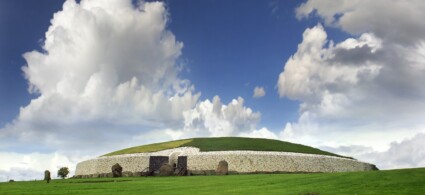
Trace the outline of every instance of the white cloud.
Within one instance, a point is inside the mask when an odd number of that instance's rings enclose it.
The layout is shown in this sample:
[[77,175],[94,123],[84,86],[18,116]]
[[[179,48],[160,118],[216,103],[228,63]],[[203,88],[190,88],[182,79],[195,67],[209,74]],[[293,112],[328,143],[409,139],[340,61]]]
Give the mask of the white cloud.
[[47,32],[43,47],[45,52],[32,51],[24,54],[28,66],[22,67],[30,86],[30,91],[39,93],[40,97],[32,101],[31,104],[21,109],[19,120],[24,121],[34,120],[50,122],[50,120],[68,122],[72,122],[114,119],[112,123],[146,123],[154,121],[158,118],[166,118],[170,120],[182,119],[181,111],[192,107],[200,96],[192,93],[193,89],[188,81],[179,79],[175,61],[180,55],[183,44],[177,41],[172,33],[166,30],[167,14],[162,3],[142,3],[139,8],[134,8],[130,1],[110,1],[106,3],[95,1],[82,1],[80,5],[73,1],[66,1],[61,12],[56,13]]
[[247,132],[240,133],[239,136],[244,137],[262,138],[271,139],[279,139],[279,137],[273,132],[264,127],[258,130],[254,130],[250,132],[246,133]]
[[336,27],[353,34],[361,34],[365,32],[372,32],[382,39],[386,40],[390,43],[405,44],[415,44],[419,40],[423,40],[425,37],[424,33],[425,29],[425,21],[421,20],[425,15],[423,11],[425,7],[425,2],[420,0],[399,1],[375,0],[367,3],[361,0],[345,0],[332,2],[320,0],[313,1],[309,0],[296,9],[297,19],[305,18],[314,14],[324,19],[325,24]]
[[167,130],[167,133],[175,138],[197,137],[214,136],[212,137],[227,136],[252,136],[257,135],[260,137],[272,137],[273,133],[264,128],[259,130],[256,129],[256,125],[260,119],[260,113],[254,112],[249,108],[244,106],[244,99],[240,97],[232,100],[229,104],[225,105],[220,100],[219,96],[215,96],[212,101],[206,100],[198,103],[194,109],[183,112],[185,126],[180,130]]
[[[103,134],[109,131],[119,132],[124,135],[132,133],[129,127],[141,125],[146,127],[179,126],[183,125],[183,111],[192,109],[198,100],[200,93],[194,93],[194,88],[189,81],[179,78],[179,69],[176,59],[181,55],[182,43],[175,40],[174,35],[166,29],[167,19],[167,12],[163,4],[158,2],[147,3],[141,2],[139,7],[134,7],[130,1],[112,0],[107,2],[101,1],[83,1],[79,4],[70,0],[64,3],[63,10],[55,13],[45,37],[43,52],[34,51],[23,54],[28,64],[22,68],[30,86],[29,91],[40,95],[28,105],[21,108],[18,118],[2,131],[2,135],[14,136],[18,139],[32,142],[47,143],[52,146],[61,146],[63,142],[73,143],[79,141],[82,147],[93,142],[105,141],[113,138]],[[67,135],[68,141],[58,141],[72,129],[73,135]]]
[[415,137],[404,139],[398,142],[392,142],[388,150],[380,152],[372,149],[374,148],[355,145],[344,146],[334,147],[322,147],[322,149],[329,151],[335,152],[343,155],[354,156],[360,160],[373,163],[380,166],[377,168],[384,169],[404,168],[419,167],[425,167],[425,151],[422,149],[425,148],[425,134],[419,133],[414,136]]
[[[320,24],[310,29],[305,30],[302,43],[298,45],[298,51],[286,62],[284,70],[279,76],[278,85],[278,89],[280,97],[286,97],[296,100],[302,100],[301,111],[313,111],[318,114],[331,117],[339,117],[346,107],[354,100],[361,97],[356,97],[358,92],[364,83],[374,79],[379,74],[383,64],[370,59],[363,59],[364,61],[359,64],[354,65],[342,55],[347,55],[352,61],[350,54],[354,52],[358,49],[366,50],[358,53],[375,54],[380,48],[380,40],[373,36],[373,34],[364,34],[357,39],[348,39],[335,45],[332,41],[328,42],[326,33]],[[344,60],[340,60],[339,58],[344,58]]]
[[270,1],[268,5],[271,10],[271,14],[273,15],[277,15],[279,10],[279,2],[277,1]]
[[256,98],[260,98],[264,96],[265,96],[266,93],[264,87],[262,87],[256,86],[253,91],[253,97]]
[[[324,27],[320,25],[305,30],[302,41],[298,46],[297,52],[288,59],[278,81],[278,90],[280,96],[300,101],[300,116],[297,122],[287,124],[281,135],[284,139],[315,146],[327,147],[350,146],[354,145],[368,148],[385,156],[390,154],[384,152],[395,147],[392,143],[398,142],[424,131],[425,124],[421,118],[425,113],[425,88],[420,84],[425,82],[424,71],[425,63],[423,46],[425,41],[424,14],[422,10],[425,5],[422,1],[394,1],[390,2],[378,0],[366,3],[362,1],[308,1],[297,8],[296,12],[298,19],[307,18],[313,15],[318,16],[323,19],[326,26],[343,30],[354,36],[338,43],[328,39]],[[406,167],[401,163],[397,163],[394,158],[382,157],[394,164],[386,166],[384,162],[380,162],[377,166],[388,167]],[[419,164],[409,163],[412,167]],[[420,136],[416,139],[424,139]]]

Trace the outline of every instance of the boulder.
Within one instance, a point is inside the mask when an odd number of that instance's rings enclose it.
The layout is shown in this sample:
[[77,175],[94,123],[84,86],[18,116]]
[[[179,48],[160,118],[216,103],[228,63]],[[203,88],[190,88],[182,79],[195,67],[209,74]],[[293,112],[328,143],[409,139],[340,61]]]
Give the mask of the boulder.
[[131,172],[125,171],[126,172],[122,172],[122,176],[125,177],[131,177],[132,175],[132,173]]
[[113,165],[112,168],[112,176],[115,177],[122,177],[122,172],[123,168],[117,163]]
[[375,171],[378,170],[379,170],[376,165],[372,164],[371,165],[371,170]]
[[46,183],[49,183],[51,179],[50,172],[51,171],[46,170],[44,173],[44,180],[48,182]]
[[143,176],[143,173],[141,172],[133,172],[133,176],[136,177]]
[[82,177],[82,175],[75,175],[71,178],[77,179],[81,179]]
[[174,172],[173,169],[173,168],[170,164],[166,163],[167,164],[163,164],[160,168],[159,171],[159,175],[162,176],[172,176]]
[[228,173],[228,163],[224,160],[223,160],[219,162],[216,172],[217,175],[227,175]]

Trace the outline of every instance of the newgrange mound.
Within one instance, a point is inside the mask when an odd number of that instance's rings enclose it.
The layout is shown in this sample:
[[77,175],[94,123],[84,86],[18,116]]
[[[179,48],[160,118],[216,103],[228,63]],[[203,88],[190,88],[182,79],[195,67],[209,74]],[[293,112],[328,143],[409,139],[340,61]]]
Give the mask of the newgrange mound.
[[222,137],[220,138],[197,138],[181,140],[138,146],[117,151],[89,160],[78,163],[75,175],[78,177],[105,177],[112,176],[111,167],[118,163],[122,168],[122,176],[157,175],[164,164],[173,168],[174,174],[178,175],[217,174],[218,168],[222,174],[222,168],[218,167],[221,160],[227,162],[226,173],[232,174],[253,173],[330,172],[339,172],[362,171],[376,170],[375,165],[358,161],[352,158],[342,156],[304,145],[276,140],[253,138],[229,137]]

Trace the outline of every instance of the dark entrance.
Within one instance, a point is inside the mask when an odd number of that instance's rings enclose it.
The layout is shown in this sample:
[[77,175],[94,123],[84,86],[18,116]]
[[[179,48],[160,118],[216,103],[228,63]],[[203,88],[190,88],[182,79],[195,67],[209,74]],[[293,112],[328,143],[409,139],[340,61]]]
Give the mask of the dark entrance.
[[177,165],[178,175],[186,175],[187,173],[187,156],[179,156],[177,160]]
[[149,163],[149,171],[150,173],[154,173],[155,171],[159,171],[160,168],[163,164],[168,163],[169,159],[169,157],[167,156],[150,156]]

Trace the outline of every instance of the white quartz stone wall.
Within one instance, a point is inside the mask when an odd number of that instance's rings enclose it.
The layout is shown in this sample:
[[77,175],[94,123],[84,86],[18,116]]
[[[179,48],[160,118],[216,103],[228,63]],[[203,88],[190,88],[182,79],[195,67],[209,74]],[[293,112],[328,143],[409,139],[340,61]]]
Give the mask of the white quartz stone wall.
[[149,166],[149,156],[169,156],[171,161],[176,161],[176,156],[188,156],[188,169],[195,172],[212,170],[216,170],[219,161],[226,160],[229,165],[229,171],[242,173],[261,172],[337,172],[360,171],[371,170],[373,165],[355,160],[344,158],[322,155],[305,154],[284,152],[239,151],[202,152],[197,148],[191,147],[183,147],[156,152],[120,155],[101,157],[81,162],[77,166],[75,175],[86,175],[106,173],[110,173],[112,165],[119,163],[123,168],[123,172],[140,172]]
[[242,173],[263,172],[338,172],[361,171],[371,170],[373,165],[355,160],[343,158],[321,155],[304,154],[283,152],[268,152],[246,151],[224,151],[222,152],[202,152],[194,155],[188,156],[188,169],[192,171],[216,170],[218,165],[219,161],[224,160],[228,162],[229,167],[229,171]]
[[143,156],[115,156],[112,158],[97,158],[81,162],[77,164],[75,175],[88,175],[93,174],[110,173],[112,167],[115,163],[119,163],[123,168],[123,172],[140,172],[144,169],[149,166],[149,156]]

